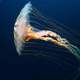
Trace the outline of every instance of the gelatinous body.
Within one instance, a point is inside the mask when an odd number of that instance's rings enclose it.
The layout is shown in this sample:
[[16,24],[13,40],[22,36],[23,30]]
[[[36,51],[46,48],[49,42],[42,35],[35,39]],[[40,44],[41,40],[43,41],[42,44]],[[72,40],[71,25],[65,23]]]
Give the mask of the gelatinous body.
[[31,2],[27,3],[21,11],[15,23],[14,30],[14,39],[16,47],[17,50],[19,54],[21,54],[21,50],[24,43],[27,41],[27,42],[34,39],[36,40],[39,39],[37,40],[49,41],[55,44],[52,45],[56,44],[67,49],[74,55],[79,59],[80,59],[80,51],[77,47],[73,45],[66,39],[60,36],[60,35],[53,31],[46,29],[47,30],[43,29],[35,28],[35,26],[33,26],[29,23],[31,22],[30,19],[30,14],[33,13],[31,14],[35,15],[35,17],[39,16],[38,12],[37,14],[33,11],[36,9],[33,8],[31,3],[29,3]]

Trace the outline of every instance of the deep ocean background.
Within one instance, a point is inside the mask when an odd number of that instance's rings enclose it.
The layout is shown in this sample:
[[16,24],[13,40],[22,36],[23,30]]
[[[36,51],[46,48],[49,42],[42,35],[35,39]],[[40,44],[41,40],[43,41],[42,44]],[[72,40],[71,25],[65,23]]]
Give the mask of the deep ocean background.
[[[22,78],[26,78],[28,79],[26,80],[31,80],[27,78],[30,78],[33,80],[80,80],[80,68],[79,63],[75,58],[74,56],[70,54],[67,50],[61,48],[55,45],[54,46],[49,44],[47,47],[51,46],[53,48],[49,49],[48,47],[49,52],[48,56],[53,56],[53,58],[48,58],[40,56],[18,56],[17,52],[16,51],[14,43],[13,32],[14,24],[18,15],[19,15],[20,11],[28,1],[29,0],[0,0],[0,37],[0,60],[1,64],[7,64],[5,65],[15,64],[15,67],[13,68],[18,67],[15,70],[12,68],[6,71],[11,73],[12,72],[17,76]],[[43,13],[43,15],[47,16],[53,20],[54,19],[55,19],[60,22],[66,25],[74,32],[72,34],[70,31],[66,30],[69,34],[67,35],[63,34],[71,41],[73,41],[73,43],[79,47],[80,47],[79,42],[76,42],[77,40],[80,41],[80,0],[31,0],[32,4],[42,13]],[[38,47],[39,48],[33,47],[31,48],[34,49],[38,49],[38,50],[35,54],[40,53],[40,50],[44,51],[42,53],[46,54],[47,49]],[[9,79],[13,79],[15,78],[11,74],[8,76],[12,76],[13,77]],[[44,43],[43,46],[44,46],[49,43]],[[70,37],[69,35],[70,33]],[[75,40],[75,44],[74,42]],[[14,71],[16,70],[16,72]],[[33,52],[34,54],[34,51]],[[24,67],[21,67],[22,66]]]

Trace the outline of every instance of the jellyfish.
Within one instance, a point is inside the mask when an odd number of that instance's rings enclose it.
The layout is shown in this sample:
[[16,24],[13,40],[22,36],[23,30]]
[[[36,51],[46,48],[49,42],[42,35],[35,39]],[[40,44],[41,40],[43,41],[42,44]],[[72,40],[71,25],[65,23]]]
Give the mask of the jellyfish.
[[[16,49],[19,55],[23,54],[21,52],[21,51],[23,48],[25,42],[29,42],[31,40],[42,40],[48,42],[46,41],[50,41],[53,45],[55,44],[61,47],[63,47],[70,51],[75,57],[76,55],[76,58],[80,60],[80,49],[76,46],[74,45],[65,38],[61,36],[61,35],[54,31],[49,29],[50,28],[46,26],[54,26],[59,27],[56,25],[51,23],[51,21],[48,25],[44,26],[48,28],[47,29],[43,29],[44,27],[43,25],[41,28],[35,27],[36,26],[30,24],[31,20],[30,19],[31,16],[32,18],[35,17],[35,19],[38,18],[38,20],[43,20],[43,22],[48,23],[47,19],[43,16],[41,15],[40,14],[38,10],[32,6],[31,2],[28,2],[21,11],[19,15],[16,20],[15,24],[14,25],[14,44],[15,42]],[[38,21],[34,22],[38,25],[38,26],[42,24],[40,24],[39,23],[37,24],[37,22]],[[32,21],[33,23],[34,21],[34,20]]]

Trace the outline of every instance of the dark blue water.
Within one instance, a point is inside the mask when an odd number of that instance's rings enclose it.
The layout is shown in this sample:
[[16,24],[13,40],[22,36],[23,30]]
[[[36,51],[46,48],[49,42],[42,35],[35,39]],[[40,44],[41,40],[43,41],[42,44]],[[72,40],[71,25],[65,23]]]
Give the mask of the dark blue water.
[[[21,56],[19,57],[17,53],[14,45],[13,30],[15,21],[20,12],[20,11],[23,7],[28,1],[29,0],[1,0],[0,3],[0,10],[1,8],[0,15],[0,37],[1,35],[0,42],[0,59],[1,63],[12,64],[24,64],[24,69],[19,69],[25,74],[29,73],[27,74],[34,80],[73,80],[73,79],[78,77],[79,78],[80,71],[79,66],[79,64],[75,57],[69,52],[66,50],[58,46],[54,45],[54,47],[50,42],[49,45],[46,47],[50,47],[51,45],[51,48],[42,48],[47,44],[49,44],[45,42],[44,45],[42,41],[41,42],[43,47],[31,47],[31,49],[37,49],[37,52],[31,52],[36,54],[38,53],[42,54],[47,54],[47,49],[49,53],[48,56],[52,56],[52,58],[39,56]],[[45,16],[49,17],[52,21],[56,20],[63,24],[67,25],[68,26],[62,28],[66,29],[66,32],[55,30],[65,37],[69,39],[72,43],[79,47],[80,47],[79,43],[80,37],[80,2],[79,0],[33,0],[31,1],[33,5],[34,6]],[[44,52],[39,52],[42,50]],[[26,75],[23,76],[26,77]],[[77,80],[79,79],[74,79]],[[38,45],[37,43],[36,45]],[[29,72],[26,72],[27,71]]]

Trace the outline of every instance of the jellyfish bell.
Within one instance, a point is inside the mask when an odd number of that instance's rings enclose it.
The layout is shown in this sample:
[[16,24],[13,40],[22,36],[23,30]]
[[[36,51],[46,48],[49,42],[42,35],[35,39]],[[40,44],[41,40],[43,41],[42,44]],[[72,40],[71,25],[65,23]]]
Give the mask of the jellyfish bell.
[[14,27],[14,40],[17,52],[18,52],[20,56],[23,44],[23,38],[21,37],[25,36],[26,33],[27,35],[27,29],[30,29],[27,27],[30,27],[29,20],[29,13],[31,12],[32,6],[31,8],[31,3],[29,3],[31,2],[27,3],[23,9],[21,11],[19,15],[16,20]]

